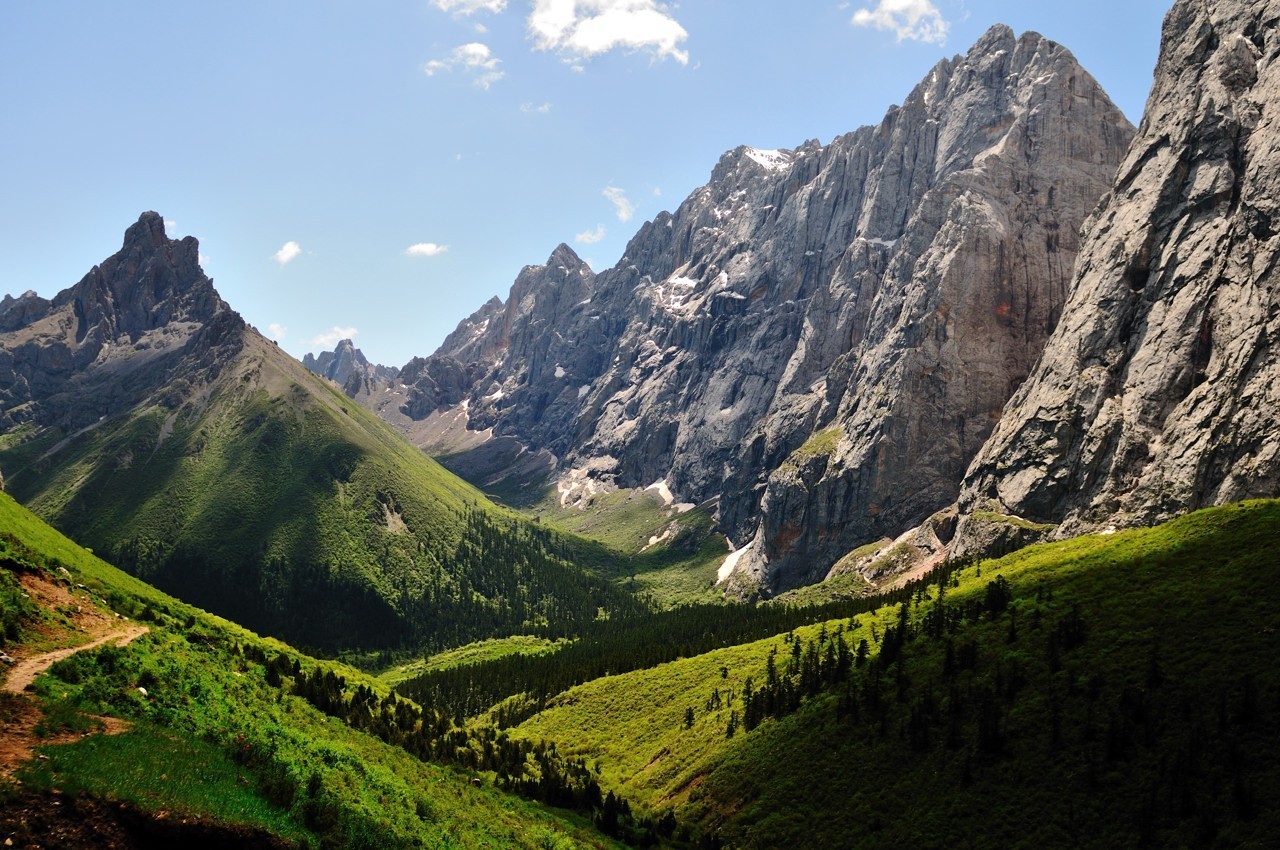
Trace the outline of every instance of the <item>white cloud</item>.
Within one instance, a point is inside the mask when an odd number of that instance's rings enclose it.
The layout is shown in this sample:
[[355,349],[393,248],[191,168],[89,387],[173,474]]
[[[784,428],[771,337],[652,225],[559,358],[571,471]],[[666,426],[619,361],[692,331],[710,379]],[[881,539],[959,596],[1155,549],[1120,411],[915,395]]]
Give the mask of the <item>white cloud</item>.
[[340,340],[353,338],[358,334],[358,330],[353,327],[342,327],[334,325],[331,329],[312,338],[311,343],[314,346],[326,349],[335,347]]
[[198,264],[203,268],[208,262],[211,258],[206,254],[202,252],[198,252]]
[[552,104],[548,102],[537,105],[531,102],[527,102],[522,104],[520,108],[523,113],[531,113],[548,114],[552,108]]
[[410,256],[421,256],[430,257],[439,255],[448,251],[448,246],[429,242],[417,243],[406,249],[405,253]]
[[588,230],[577,234],[575,237],[576,242],[582,244],[593,244],[601,241],[606,236],[606,228],[601,224],[593,231]]
[[505,10],[508,0],[431,0],[432,5],[446,12],[454,12],[459,15],[469,15],[479,11],[484,11],[497,14]]
[[495,82],[505,77],[505,72],[499,70],[500,60],[493,56],[489,46],[479,42],[472,42],[455,48],[446,59],[430,60],[424,67],[424,72],[429,76],[458,68],[473,75],[475,84],[486,91]]
[[479,35],[486,35],[489,31],[488,27],[481,23],[476,23],[474,26],[474,31]]
[[281,340],[287,335],[287,327],[278,323],[270,323],[267,328],[270,338],[277,341]]
[[654,186],[653,193],[654,197],[662,197],[662,190],[660,186]]
[[688,38],[688,33],[671,15],[667,6],[654,0],[535,0],[527,22],[528,30],[537,48],[561,53],[572,63],[597,56],[617,48],[633,51],[650,51],[658,58],[670,57],[682,64],[688,64],[689,54],[678,46]]
[[177,233],[177,224],[175,220],[165,219],[164,224],[166,235],[170,238],[174,238]]
[[950,26],[931,0],[880,0],[874,9],[863,8],[856,11],[852,19],[853,25],[894,32],[898,41],[913,40],[941,44],[945,42]]
[[603,190],[602,194],[611,202],[615,205],[617,218],[623,222],[629,221],[633,216],[635,209],[635,204],[627,198],[624,190],[614,186],[608,186]]
[[301,249],[299,245],[296,241],[289,241],[282,246],[274,255],[274,260],[282,267],[286,265],[298,257],[301,253]]

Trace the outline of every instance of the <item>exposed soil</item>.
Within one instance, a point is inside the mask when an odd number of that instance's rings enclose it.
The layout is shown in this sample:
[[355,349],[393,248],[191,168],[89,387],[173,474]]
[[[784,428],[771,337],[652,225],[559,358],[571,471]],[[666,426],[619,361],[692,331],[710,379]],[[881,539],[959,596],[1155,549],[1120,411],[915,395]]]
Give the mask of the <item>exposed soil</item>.
[[56,792],[44,794],[25,792],[0,806],[0,845],[45,850],[169,850],[178,846],[186,850],[222,850],[226,848],[245,848],[249,850],[290,850],[294,845],[258,830],[220,825],[196,818],[176,818],[163,814],[150,815],[126,804],[88,797],[76,797]]

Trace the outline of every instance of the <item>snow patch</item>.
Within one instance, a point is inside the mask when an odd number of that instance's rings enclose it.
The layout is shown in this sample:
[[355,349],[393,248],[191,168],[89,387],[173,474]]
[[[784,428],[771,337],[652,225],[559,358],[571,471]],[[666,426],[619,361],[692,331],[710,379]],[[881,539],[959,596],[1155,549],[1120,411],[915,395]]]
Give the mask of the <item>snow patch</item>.
[[665,479],[657,481],[645,488],[645,492],[652,491],[656,491],[662,500],[665,507],[672,505],[675,500],[673,495]]
[[555,368],[555,379],[561,379],[565,377],[566,373],[565,369],[558,364]]
[[589,393],[590,389],[590,384],[584,384],[579,387],[578,392],[578,399],[581,400]]
[[858,237],[855,241],[862,242],[890,249],[894,248],[898,243],[898,239],[890,240],[875,238]]
[[772,171],[779,171],[784,170],[792,164],[792,154],[786,151],[776,150],[762,150],[749,147],[745,149],[746,156],[767,170]]
[[717,584],[724,582],[732,573],[743,556],[751,549],[752,543],[748,543],[747,545],[730,553],[719,568],[717,575]]

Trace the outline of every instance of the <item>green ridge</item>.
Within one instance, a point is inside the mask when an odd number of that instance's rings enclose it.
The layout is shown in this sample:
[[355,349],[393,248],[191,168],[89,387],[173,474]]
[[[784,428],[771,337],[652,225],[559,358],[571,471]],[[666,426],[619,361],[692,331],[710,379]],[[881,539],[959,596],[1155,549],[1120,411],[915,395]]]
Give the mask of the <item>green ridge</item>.
[[385,424],[247,328],[242,347],[210,383],[165,391],[67,440],[55,429],[0,444],[0,459],[11,493],[52,524],[132,573],[202,607],[301,644],[332,651],[352,648],[445,647],[488,637],[527,633],[556,637],[571,633],[603,612],[615,614],[640,610],[628,593],[576,567],[578,542],[507,512],[432,461]]
[[313,659],[178,601],[121,572],[71,543],[8,497],[0,493],[0,547],[7,573],[38,570],[57,581],[60,569],[70,572],[67,584],[84,585],[89,595],[150,626],[151,632],[124,648],[106,648],[80,653],[59,663],[37,681],[37,692],[51,718],[83,711],[106,713],[133,721],[133,731],[117,737],[92,736],[74,744],[43,747],[44,761],[32,762],[20,776],[29,789],[56,788],[131,802],[143,810],[206,817],[222,823],[259,828],[303,846],[364,848],[609,847],[616,845],[573,816],[548,810],[471,779],[478,774],[428,763],[320,711],[273,675],[260,659],[287,657],[318,675],[340,675],[350,686],[384,697],[387,689],[349,667]]
[[[1264,501],[1202,511],[1160,527],[1043,545],[948,574],[942,603],[936,583],[907,606],[904,642],[900,607],[797,629],[792,633],[587,683],[564,693],[517,730],[598,764],[602,780],[644,811],[673,813],[737,847],[973,847],[1266,846],[1280,830],[1280,726],[1280,671],[1276,669],[1280,502]],[[748,726],[744,690],[748,676],[757,694],[765,690],[774,651],[778,706]],[[869,659],[840,679],[835,648],[842,639],[851,652],[866,639]],[[811,668],[817,691],[804,683]],[[801,655],[789,676],[793,649]]]

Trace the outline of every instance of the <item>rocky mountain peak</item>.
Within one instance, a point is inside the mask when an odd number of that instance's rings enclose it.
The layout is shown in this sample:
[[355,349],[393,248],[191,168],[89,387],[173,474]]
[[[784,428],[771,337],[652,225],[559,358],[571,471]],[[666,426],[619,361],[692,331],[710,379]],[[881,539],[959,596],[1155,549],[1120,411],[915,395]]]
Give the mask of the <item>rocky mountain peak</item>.
[[93,268],[76,286],[58,295],[53,302],[53,309],[71,305],[79,325],[75,338],[82,344],[95,345],[116,341],[123,336],[136,343],[146,332],[174,323],[204,323],[226,308],[214,289],[213,283],[199,267],[199,242],[191,235],[175,241],[166,235],[163,218],[156,212],[146,212],[126,230],[121,250]]
[[[1061,536],[1102,528],[1155,522],[1201,506],[1280,492],[1280,348],[1280,276],[1277,271],[1280,205],[1280,130],[1266,111],[1280,96],[1276,3],[1180,0],[1166,17],[1160,56],[1142,127],[1118,172],[1115,186],[1089,224],[1064,314],[1034,373],[1011,400],[997,429],[969,469],[960,503],[968,515],[985,506],[1028,519]],[[983,551],[990,538],[972,516],[961,524],[959,551]]]
[[310,353],[305,354],[302,363],[309,370],[338,384],[348,396],[359,399],[383,389],[396,379],[399,373],[397,369],[371,363],[359,348],[355,347],[353,340],[347,338],[339,341],[333,351],[322,352],[318,357]]
[[[0,314],[0,332],[6,334],[0,346],[0,422],[14,414],[72,428],[116,411],[120,405],[136,402],[122,387],[131,387],[158,386],[186,355],[198,348],[204,353],[222,345],[238,346],[242,320],[222,301],[199,265],[199,245],[195,238],[168,239],[161,215],[148,211],[126,230],[121,249],[92,269],[76,284],[47,301],[36,296],[14,299]],[[215,355],[188,376],[207,368],[218,371]],[[148,380],[135,377],[145,371]]]

